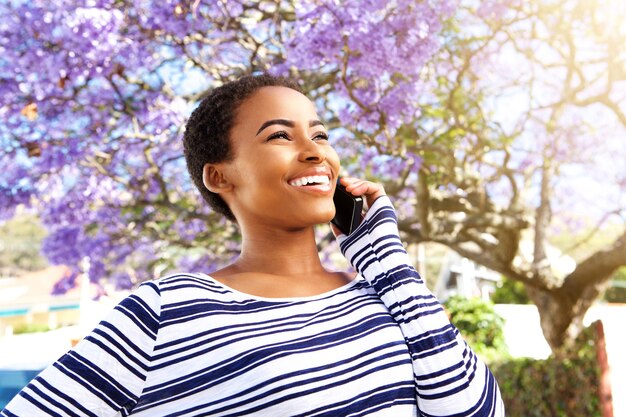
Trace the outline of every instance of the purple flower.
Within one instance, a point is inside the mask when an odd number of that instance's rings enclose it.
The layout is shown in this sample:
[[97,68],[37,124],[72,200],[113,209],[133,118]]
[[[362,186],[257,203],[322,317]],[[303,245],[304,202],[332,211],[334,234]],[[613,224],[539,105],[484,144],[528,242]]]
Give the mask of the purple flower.
[[454,9],[453,2],[449,1],[434,5],[428,2],[400,1],[393,2],[348,0],[341,3],[341,8],[329,0],[300,5],[295,9],[298,16],[293,37],[287,44],[285,69],[290,66],[315,71],[328,67],[339,73],[335,87],[338,99],[346,103],[340,114],[343,123],[348,126],[357,126],[366,131],[375,131],[384,122],[388,134],[392,136],[401,125],[410,121],[415,116],[415,106],[422,87],[421,74],[425,65],[437,50],[439,43],[437,33],[441,26],[441,19],[450,14]]
[[72,289],[76,286],[77,278],[79,275],[76,270],[68,270],[53,286],[51,294],[54,295],[61,295]]

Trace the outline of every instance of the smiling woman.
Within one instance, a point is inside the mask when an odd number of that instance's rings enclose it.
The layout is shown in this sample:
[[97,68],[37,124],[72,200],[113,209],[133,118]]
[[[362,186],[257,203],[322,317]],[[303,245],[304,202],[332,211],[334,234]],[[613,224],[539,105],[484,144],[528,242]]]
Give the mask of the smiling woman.
[[190,117],[185,136],[185,154],[191,176],[208,203],[239,224],[242,236],[242,251],[233,264],[216,271],[199,271],[177,274],[143,284],[135,293],[123,301],[88,337],[31,382],[0,414],[7,417],[40,415],[227,416],[255,415],[264,416],[503,416],[504,412],[498,387],[490,371],[470,350],[413,267],[398,235],[396,214],[381,185],[354,178],[340,179],[350,194],[365,198],[369,207],[360,226],[348,236],[333,228],[343,253],[359,273],[355,275],[325,270],[320,262],[313,229],[316,224],[329,222],[335,215],[333,194],[341,165],[311,101],[301,94],[293,81],[264,75],[247,77],[215,89]]
[[[296,236],[308,245],[312,242],[313,255],[317,258],[317,250],[313,240],[309,236],[315,224],[328,223],[334,215],[332,196],[333,186],[339,171],[339,158],[329,142],[328,135],[311,102],[303,94],[288,87],[274,86],[260,88],[238,106],[235,116],[235,122],[229,133],[232,158],[226,161],[208,162],[203,165],[203,185],[210,191],[220,196],[226,203],[240,226],[244,240],[243,258],[248,259],[259,252],[259,248],[250,248],[246,241],[247,236],[266,247],[267,243],[276,245],[275,241],[286,230],[290,240]],[[294,186],[294,181],[313,176],[325,176],[328,183],[310,187]],[[280,255],[286,259],[295,259],[286,253]],[[297,267],[302,272],[302,264]]]

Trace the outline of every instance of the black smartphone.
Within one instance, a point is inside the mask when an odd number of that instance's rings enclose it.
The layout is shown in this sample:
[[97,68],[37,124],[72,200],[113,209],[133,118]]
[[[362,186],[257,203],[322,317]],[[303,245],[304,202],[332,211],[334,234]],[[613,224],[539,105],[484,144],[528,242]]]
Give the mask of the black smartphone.
[[350,234],[358,227],[362,220],[363,198],[354,196],[347,191],[344,186],[337,181],[335,192],[333,198],[336,210],[336,216],[330,221],[336,226],[346,235]]

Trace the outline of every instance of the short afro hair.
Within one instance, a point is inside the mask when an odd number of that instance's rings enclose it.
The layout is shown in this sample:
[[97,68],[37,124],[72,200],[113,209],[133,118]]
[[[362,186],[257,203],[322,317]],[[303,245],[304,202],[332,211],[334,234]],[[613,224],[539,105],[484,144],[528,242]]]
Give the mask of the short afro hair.
[[232,221],[236,221],[235,217],[226,203],[219,195],[208,190],[203,184],[203,168],[208,163],[217,163],[231,160],[233,157],[230,140],[230,133],[235,121],[236,113],[240,105],[260,88],[275,86],[285,87],[302,92],[298,84],[292,79],[265,74],[259,75],[248,75],[222,85],[212,90],[201,102],[191,115],[187,122],[183,140],[184,152],[188,170],[193,181],[203,197],[213,210],[222,214]]

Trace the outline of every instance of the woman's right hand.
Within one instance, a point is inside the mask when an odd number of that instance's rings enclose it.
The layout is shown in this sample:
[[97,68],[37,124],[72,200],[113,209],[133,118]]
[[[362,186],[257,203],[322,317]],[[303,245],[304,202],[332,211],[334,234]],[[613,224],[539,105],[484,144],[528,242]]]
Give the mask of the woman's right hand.
[[375,200],[381,196],[386,195],[385,191],[382,185],[377,183],[372,182],[353,177],[342,177],[340,180],[341,184],[345,186],[348,192],[355,196],[361,196],[365,198],[368,207],[371,207]]
[[[382,185],[372,182],[353,177],[340,177],[340,183],[346,187],[346,190],[354,196],[359,196],[364,197],[368,208],[380,197],[386,194]],[[332,222],[330,225],[333,233],[336,237],[343,234]]]

